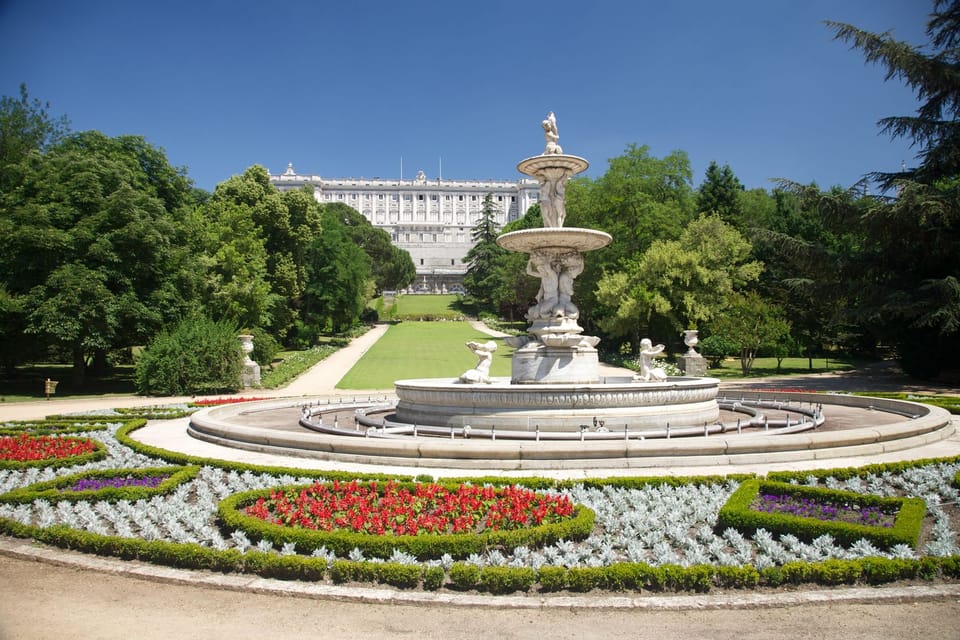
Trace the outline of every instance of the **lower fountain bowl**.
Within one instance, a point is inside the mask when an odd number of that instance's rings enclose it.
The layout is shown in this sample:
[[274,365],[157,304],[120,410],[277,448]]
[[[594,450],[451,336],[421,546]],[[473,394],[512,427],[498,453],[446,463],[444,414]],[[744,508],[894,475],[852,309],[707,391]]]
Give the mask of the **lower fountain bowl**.
[[397,396],[396,420],[401,423],[448,427],[491,427],[518,430],[573,431],[600,421],[609,429],[664,428],[668,425],[694,426],[718,421],[720,413],[716,399],[719,387],[719,379],[674,377],[662,382],[634,382],[629,378],[608,378],[594,384],[511,384],[508,378],[494,378],[491,383],[466,384],[450,379],[409,379],[394,382]]

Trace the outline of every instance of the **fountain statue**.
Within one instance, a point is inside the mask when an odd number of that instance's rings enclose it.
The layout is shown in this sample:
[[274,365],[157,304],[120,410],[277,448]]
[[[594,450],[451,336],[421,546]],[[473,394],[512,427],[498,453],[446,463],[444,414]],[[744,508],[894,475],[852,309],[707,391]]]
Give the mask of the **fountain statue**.
[[[492,343],[468,343],[468,347],[481,358],[477,365],[452,382],[434,379],[396,381],[398,422],[423,425],[498,425],[562,431],[594,419],[622,420],[630,426],[662,425],[669,421],[699,423],[715,420],[720,413],[715,398],[719,382],[709,378],[669,379],[661,368],[649,363],[637,378],[625,377],[622,381],[602,380],[599,372],[598,337],[586,335],[578,322],[581,315],[573,299],[575,279],[584,271],[584,254],[607,246],[613,238],[603,231],[565,226],[565,185],[571,177],[589,168],[587,160],[561,151],[555,115],[551,112],[542,124],[546,143],[544,153],[520,161],[518,170],[540,181],[543,227],[504,233],[496,241],[504,249],[528,254],[526,272],[541,280],[535,303],[527,309],[528,334],[504,339],[513,348],[510,380],[489,377]],[[646,363],[663,349],[647,341]]]

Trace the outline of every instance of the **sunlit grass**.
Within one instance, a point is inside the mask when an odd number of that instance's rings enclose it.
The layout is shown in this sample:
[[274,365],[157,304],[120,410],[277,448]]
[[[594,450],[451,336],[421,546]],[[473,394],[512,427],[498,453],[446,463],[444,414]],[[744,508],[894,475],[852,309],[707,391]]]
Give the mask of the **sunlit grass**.
[[[783,359],[778,369],[776,358],[756,358],[748,377],[762,377],[782,375],[804,375],[852,370],[856,366],[853,360],[846,358],[813,358],[812,363],[806,358],[799,357]],[[707,375],[718,378],[739,378],[743,377],[740,360],[736,358],[726,358],[718,368],[710,368]]]
[[[491,368],[491,376],[509,376],[511,349],[500,340],[474,330],[468,323],[447,321],[431,322],[420,322],[414,321],[392,325],[388,330],[359,360],[336,386],[342,389],[391,389],[395,380],[402,379],[432,377],[453,379],[476,365],[478,359],[464,344],[469,341],[496,341],[498,345]],[[418,296],[435,298],[441,296]]]

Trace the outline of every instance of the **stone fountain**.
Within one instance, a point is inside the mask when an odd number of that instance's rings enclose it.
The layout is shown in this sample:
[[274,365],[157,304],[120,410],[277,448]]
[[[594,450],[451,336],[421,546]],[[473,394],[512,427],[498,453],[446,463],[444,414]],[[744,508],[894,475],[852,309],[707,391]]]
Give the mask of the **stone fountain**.
[[395,423],[462,428],[468,425],[513,430],[577,431],[587,425],[606,425],[622,429],[661,427],[668,425],[701,425],[718,420],[719,410],[716,400],[719,382],[711,378],[671,378],[646,376],[644,380],[632,378],[600,379],[596,336],[585,336],[578,322],[579,311],[572,298],[574,280],[584,269],[584,253],[604,248],[613,240],[609,234],[598,230],[566,227],[565,186],[571,177],[589,168],[587,160],[561,151],[555,116],[552,111],[542,124],[547,145],[542,154],[520,161],[517,170],[538,180],[541,188],[540,203],[544,227],[503,234],[496,240],[503,248],[528,254],[527,273],[540,279],[540,289],[526,316],[530,324],[527,335],[505,340],[516,349],[512,358],[510,380],[487,376],[492,350],[489,345],[467,344],[480,358],[479,364],[456,380],[431,379],[401,380],[395,383],[398,399]]
[[[926,445],[954,434],[949,412],[936,407],[880,398],[789,392],[737,392],[735,397],[718,399],[719,380],[690,374],[704,359],[695,352],[696,330],[685,331],[685,377],[669,377],[655,362],[664,347],[643,339],[640,374],[615,378],[599,376],[597,337],[584,336],[573,299],[573,282],[583,269],[584,253],[604,248],[612,238],[600,231],[564,227],[566,181],[589,166],[582,158],[561,153],[554,115],[542,122],[547,143],[544,153],[521,161],[519,170],[540,180],[544,227],[505,234],[497,240],[502,247],[528,254],[527,271],[541,280],[536,302],[528,311],[528,335],[508,339],[515,348],[511,378],[488,375],[497,341],[471,342],[466,345],[479,358],[475,367],[454,378],[399,380],[394,384],[398,401],[363,401],[284,399],[211,407],[192,415],[188,432],[194,437],[226,446],[351,463],[476,470],[487,475],[493,469],[525,472],[529,470],[636,468],[697,465],[736,465],[874,455]],[[826,406],[837,425],[822,432]]]

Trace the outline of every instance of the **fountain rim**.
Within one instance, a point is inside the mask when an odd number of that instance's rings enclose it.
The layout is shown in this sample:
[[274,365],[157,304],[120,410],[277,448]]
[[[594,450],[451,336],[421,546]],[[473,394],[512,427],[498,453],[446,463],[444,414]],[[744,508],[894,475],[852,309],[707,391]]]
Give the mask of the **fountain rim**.
[[589,251],[600,249],[612,243],[612,236],[603,231],[573,227],[543,227],[515,231],[500,235],[496,240],[498,245],[508,250],[526,253],[530,253],[536,250],[554,248],[566,250]]

